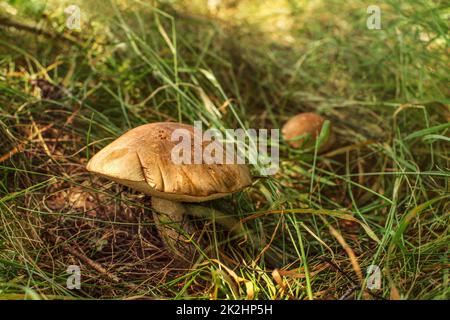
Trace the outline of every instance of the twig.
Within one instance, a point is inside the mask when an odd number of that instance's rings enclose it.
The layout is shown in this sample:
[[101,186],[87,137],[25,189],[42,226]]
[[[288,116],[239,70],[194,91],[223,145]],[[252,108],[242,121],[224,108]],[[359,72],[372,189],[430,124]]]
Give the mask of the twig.
[[85,254],[71,247],[63,247],[63,250],[73,255],[90,266],[90,267],[114,282],[117,283],[121,282],[121,279],[115,275],[109,272],[100,264],[87,257]]
[[32,134],[30,134],[28,138],[24,142],[20,143],[15,147],[8,152],[1,156],[0,157],[0,163],[1,163],[9,159],[14,155],[23,151],[25,146],[30,142],[37,136],[49,129],[53,127],[53,124],[50,124],[39,130],[36,126],[36,130],[37,131]]
[[[334,269],[340,273],[350,282],[354,285],[351,292],[352,292],[358,289],[361,289],[361,286],[337,265],[327,258],[321,257],[319,259],[327,263]],[[364,289],[365,292],[374,297],[381,300],[386,300],[385,298],[380,295],[377,294],[370,291],[371,290]],[[347,291],[344,295],[343,297],[347,298],[347,295],[350,293]]]
[[[62,250],[74,256],[95,270],[106,278],[116,283],[120,283],[123,281],[119,277],[111,273],[99,263],[94,261],[88,257],[83,253],[82,249],[77,246],[78,248],[71,247],[62,245]],[[57,237],[50,232],[52,231],[46,230],[45,232],[52,240],[55,244]],[[126,283],[125,286],[131,288],[129,289],[133,289],[136,287],[134,284]],[[60,238],[65,239],[61,237]]]
[[15,29],[25,31],[36,34],[37,35],[41,35],[47,38],[54,39],[59,39],[79,47],[82,47],[78,42],[71,38],[65,35],[63,35],[56,33],[52,33],[48,31],[31,26],[17,22],[9,20],[10,19],[0,17],[0,28],[4,28],[11,27]]

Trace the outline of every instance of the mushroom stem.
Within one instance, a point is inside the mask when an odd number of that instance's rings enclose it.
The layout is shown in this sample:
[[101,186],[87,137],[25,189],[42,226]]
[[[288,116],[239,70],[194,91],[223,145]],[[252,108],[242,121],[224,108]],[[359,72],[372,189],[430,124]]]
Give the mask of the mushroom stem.
[[153,197],[152,200],[153,215],[157,229],[166,247],[173,252],[184,258],[189,258],[193,256],[195,252],[195,246],[190,242],[188,237],[194,233],[194,227],[187,221],[187,217],[185,213],[185,209],[182,203],[155,197]]
[[260,242],[251,231],[246,230],[240,220],[228,215],[227,215],[220,211],[215,209],[197,205],[185,204],[186,211],[186,215],[190,215],[199,218],[204,218],[211,219],[212,216],[216,222],[224,227],[233,234],[237,236],[245,236],[248,240],[253,248],[257,248],[260,246]]

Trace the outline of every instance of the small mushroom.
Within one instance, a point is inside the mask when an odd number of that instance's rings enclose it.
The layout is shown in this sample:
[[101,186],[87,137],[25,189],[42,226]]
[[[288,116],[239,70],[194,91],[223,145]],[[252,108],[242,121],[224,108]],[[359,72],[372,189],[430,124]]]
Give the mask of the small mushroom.
[[[193,227],[186,219],[186,208],[181,202],[202,202],[227,196],[244,188],[251,184],[251,176],[247,166],[240,164],[175,164],[171,158],[172,150],[180,141],[171,141],[172,131],[179,129],[185,129],[190,135],[193,142],[194,128],[185,124],[166,122],[143,125],[128,131],[96,154],[87,164],[87,170],[146,194],[152,196],[152,206],[155,223],[162,239],[167,247],[174,253],[185,256],[193,253],[194,248],[192,244],[187,244],[188,237],[193,234]],[[191,148],[192,158],[195,149]]]
[[[305,113],[301,113],[294,116],[287,121],[282,128],[282,134],[284,139],[288,142],[291,147],[296,148],[304,147],[305,148],[314,147],[317,138],[321,131],[323,125],[326,119],[314,113],[309,112]],[[321,145],[319,151],[321,152],[325,151],[331,147],[335,139],[330,125],[328,137]],[[307,138],[308,134],[310,137],[309,141]]]

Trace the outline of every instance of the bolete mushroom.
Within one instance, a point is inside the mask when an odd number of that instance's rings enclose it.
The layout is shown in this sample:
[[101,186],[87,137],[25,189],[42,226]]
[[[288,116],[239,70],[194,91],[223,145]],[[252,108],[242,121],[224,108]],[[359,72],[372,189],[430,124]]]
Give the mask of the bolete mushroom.
[[[316,140],[322,129],[325,119],[321,116],[311,112],[307,112],[298,114],[292,117],[286,122],[282,128],[282,134],[284,139],[288,142],[291,147],[295,148],[306,147],[304,148],[314,147]],[[330,125],[328,136],[326,140],[322,142],[319,151],[322,152],[330,148],[334,142],[334,134]],[[307,135],[311,136],[309,140],[307,140]]]
[[[186,219],[186,209],[182,202],[202,202],[227,196],[242,189],[251,184],[251,176],[247,166],[240,164],[175,164],[171,158],[172,149],[180,142],[171,140],[173,132],[178,129],[185,129],[193,140],[194,128],[189,125],[167,122],[142,125],[127,132],[95,154],[87,165],[87,170],[146,194],[152,196],[152,206],[155,223],[162,239],[169,250],[182,256],[188,255],[188,251],[196,249],[192,245],[186,244],[188,237],[193,234],[193,228]],[[193,157],[195,148],[191,148]]]

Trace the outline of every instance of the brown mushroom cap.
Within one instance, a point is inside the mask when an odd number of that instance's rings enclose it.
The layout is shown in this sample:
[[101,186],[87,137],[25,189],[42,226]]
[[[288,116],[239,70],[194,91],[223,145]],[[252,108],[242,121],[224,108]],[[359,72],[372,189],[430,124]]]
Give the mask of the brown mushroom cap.
[[[251,184],[251,175],[246,165],[238,164],[175,164],[171,158],[172,148],[180,142],[171,140],[172,132],[177,129],[185,129],[190,133],[192,144],[194,140],[194,128],[189,125],[166,122],[143,125],[128,131],[96,154],[87,164],[87,170],[95,173],[149,195],[169,200],[188,202],[200,202],[220,198],[240,190]],[[191,148],[192,154],[195,148]]]
[[[305,113],[301,113],[294,116],[287,121],[282,128],[282,134],[285,140],[289,140],[293,139],[292,141],[288,141],[289,145],[295,148],[298,148],[304,144],[304,138],[294,139],[297,137],[309,133],[311,136],[311,140],[306,144],[306,148],[307,147],[313,146],[315,140],[319,135],[325,120],[323,117],[314,113],[309,112]],[[331,130],[327,141],[321,146],[320,151],[324,151],[329,148],[332,144],[334,139]]]

